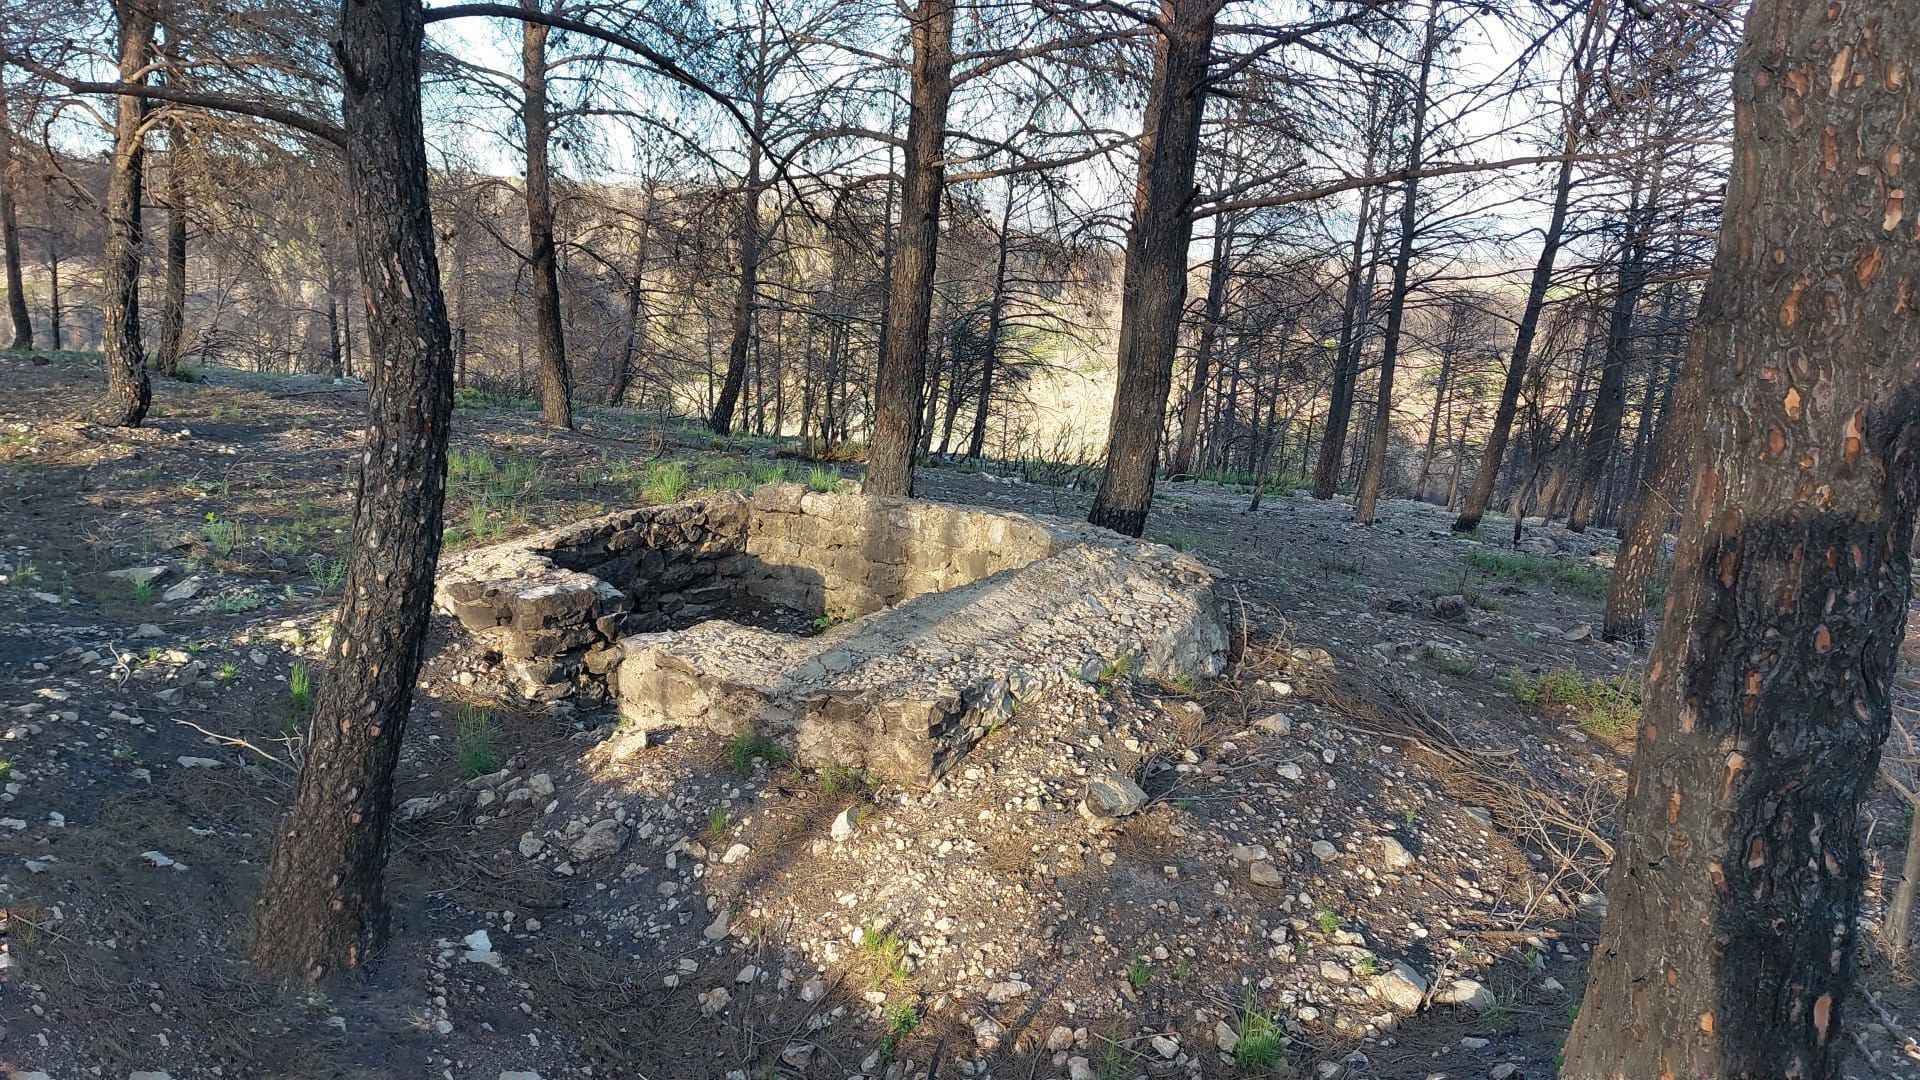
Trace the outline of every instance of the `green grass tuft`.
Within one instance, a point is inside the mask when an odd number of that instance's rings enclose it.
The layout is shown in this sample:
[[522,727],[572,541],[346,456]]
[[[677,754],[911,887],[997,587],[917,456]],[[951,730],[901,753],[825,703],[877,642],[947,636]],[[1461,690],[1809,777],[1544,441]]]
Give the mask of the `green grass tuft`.
[[313,686],[310,672],[305,663],[296,661],[290,668],[288,679],[289,696],[291,703],[296,710],[304,712],[311,707],[313,700]]
[[1541,717],[1571,716],[1588,733],[1607,739],[1619,739],[1631,736],[1637,729],[1643,715],[1638,686],[1625,676],[1616,682],[1586,676],[1576,669],[1567,667],[1532,677],[1522,673],[1511,676],[1510,688],[1516,702],[1524,712]]
[[1468,566],[1493,576],[1523,583],[1548,584],[1576,594],[1593,598],[1603,598],[1608,590],[1610,575],[1608,571],[1583,560],[1562,556],[1544,556],[1479,548],[1468,553],[1465,561]]
[[454,757],[458,773],[464,780],[495,772],[500,768],[501,758],[496,743],[497,727],[490,712],[471,706],[462,706],[458,714],[454,747]]
[[724,750],[728,767],[735,776],[743,779],[752,775],[754,760],[762,760],[772,767],[788,763],[790,755],[778,742],[758,734],[747,734],[730,739],[725,745]]

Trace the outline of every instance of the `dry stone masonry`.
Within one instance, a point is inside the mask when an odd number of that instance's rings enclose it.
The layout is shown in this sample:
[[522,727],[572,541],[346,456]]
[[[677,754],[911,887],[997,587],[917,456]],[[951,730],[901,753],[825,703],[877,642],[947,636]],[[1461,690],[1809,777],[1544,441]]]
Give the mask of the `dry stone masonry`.
[[[751,494],[723,493],[666,506],[623,511],[449,558],[441,572],[437,603],[498,652],[523,693],[540,700],[580,690],[616,694],[627,739],[674,727],[790,739],[802,765],[859,767],[881,777],[922,784],[938,777],[975,742],[1048,684],[1127,671],[1166,681],[1217,674],[1226,662],[1230,635],[1207,568],[1187,556],[1081,523],[919,501],[771,485]],[[748,598],[814,618],[827,629],[815,635],[783,633],[715,617]]]

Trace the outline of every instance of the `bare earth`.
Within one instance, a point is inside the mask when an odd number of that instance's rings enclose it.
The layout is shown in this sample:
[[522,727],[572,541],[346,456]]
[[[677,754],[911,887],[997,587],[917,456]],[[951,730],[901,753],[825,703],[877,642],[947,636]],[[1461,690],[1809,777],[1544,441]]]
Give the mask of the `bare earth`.
[[[61,1078],[162,1070],[170,1077],[730,1077],[1551,1077],[1602,913],[1601,877],[1628,746],[1612,727],[1518,709],[1510,679],[1567,669],[1631,684],[1637,658],[1592,636],[1611,536],[1529,527],[1533,559],[1496,564],[1512,522],[1490,520],[1484,539],[1453,537],[1442,509],[1393,501],[1376,528],[1351,525],[1347,506],[1276,493],[1248,514],[1245,493],[1192,483],[1163,488],[1148,534],[1218,567],[1247,627],[1240,666],[1212,686],[1155,686],[1117,670],[1026,707],[927,792],[792,768],[777,751],[684,734],[644,747],[605,708],[521,702],[459,630],[437,617],[398,779],[401,818],[388,880],[395,936],[359,980],[292,994],[258,983],[245,963],[258,873],[297,766],[301,677],[315,675],[350,512],[359,388],[217,370],[192,385],[161,380],[147,428],[96,429],[77,415],[102,382],[91,367],[0,362],[0,932],[0,1067]],[[588,408],[576,433],[543,431],[532,412],[499,405],[459,410],[455,443],[507,474],[491,489],[455,483],[454,541],[508,534],[635,502],[648,461],[685,458],[698,485],[774,463],[770,442],[712,442],[692,427]],[[1920,1076],[1920,1002],[1868,926],[1850,1076]],[[1086,493],[946,467],[922,475],[927,497],[1078,518]],[[1135,777],[1152,800],[1113,829],[1094,830],[1075,810],[1091,778]],[[1897,801],[1875,797],[1870,923],[1910,827]],[[149,587],[108,575],[138,566],[166,568]]]

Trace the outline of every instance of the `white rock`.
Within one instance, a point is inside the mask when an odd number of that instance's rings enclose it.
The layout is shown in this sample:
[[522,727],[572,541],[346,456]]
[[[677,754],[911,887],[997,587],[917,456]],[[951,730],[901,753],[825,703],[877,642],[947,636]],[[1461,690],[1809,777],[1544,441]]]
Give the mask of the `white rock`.
[[546,773],[538,773],[529,778],[528,783],[529,788],[537,795],[543,798],[553,796],[555,788],[550,775]]
[[1509,1080],[1518,1070],[1518,1066],[1510,1062],[1505,1062],[1494,1066],[1488,1073],[1489,1080]]
[[1171,1060],[1177,1057],[1179,1052],[1179,1044],[1176,1038],[1165,1035],[1155,1035],[1150,1039],[1150,1043],[1154,1050],[1164,1059]]
[[1291,719],[1285,714],[1281,713],[1275,713],[1257,720],[1254,726],[1259,730],[1270,735],[1281,736],[1290,734],[1292,727]]
[[731,914],[730,909],[722,909],[717,916],[703,931],[703,937],[709,941],[719,941],[729,934]]
[[1247,845],[1243,844],[1234,846],[1229,852],[1229,856],[1234,862],[1245,864],[1268,860],[1270,856],[1268,851],[1264,845]]
[[162,599],[168,601],[180,601],[190,599],[197,595],[202,587],[203,583],[200,575],[194,575],[166,589],[162,594]]
[[1278,887],[1282,885],[1283,880],[1276,866],[1271,861],[1259,860],[1249,865],[1249,879],[1253,884],[1265,887]]
[[1148,800],[1145,792],[1130,778],[1117,774],[1108,774],[1089,779],[1086,794],[1078,808],[1080,816],[1095,828],[1104,828],[1113,820],[1138,812]]
[[1216,1045],[1223,1053],[1232,1054],[1237,1047],[1239,1040],[1237,1032],[1233,1026],[1223,1020],[1216,1023],[1215,1032]]
[[830,828],[831,839],[836,842],[843,842],[853,834],[861,816],[860,804],[856,803],[846,807],[834,818]]
[[744,843],[736,842],[729,847],[722,856],[721,861],[724,865],[732,865],[737,863],[747,856],[751,850],[750,846]]
[[157,850],[150,850],[142,853],[140,857],[151,865],[161,868],[171,867],[180,870],[187,869],[186,865]]
[[615,819],[607,818],[593,824],[569,846],[568,851],[574,861],[583,862],[619,852],[630,839],[630,830]]
[[1427,983],[1424,977],[1405,962],[1397,962],[1388,970],[1372,979],[1368,987],[1370,993],[1377,999],[1404,1013],[1416,1012],[1424,1001],[1427,989]]
[[150,585],[169,572],[165,565],[151,565],[126,568],[109,572],[106,576],[129,583],[136,588]]
[[1496,1004],[1495,995],[1479,981],[1471,978],[1456,978],[1446,986],[1439,988],[1433,995],[1433,1001],[1438,1004],[1467,1006],[1482,1012]]
[[217,759],[183,755],[176,758],[178,765],[183,768],[219,768],[223,763]]
[[1340,852],[1337,846],[1327,840],[1315,840],[1310,847],[1316,857],[1324,861],[1333,859],[1339,856]]
[[1406,870],[1415,864],[1415,858],[1397,838],[1390,836],[1380,836],[1378,842],[1381,852],[1381,866],[1390,871]]
[[1051,1052],[1058,1052],[1063,1051],[1074,1045],[1075,1037],[1072,1029],[1063,1025],[1055,1025],[1047,1036],[1046,1049]]
[[1025,996],[1031,992],[1031,986],[1027,982],[1016,980],[1007,980],[990,985],[986,994],[988,1002],[997,1004],[1008,1002]]
[[1276,771],[1282,779],[1292,782],[1300,782],[1303,777],[1303,772],[1299,765],[1291,762],[1287,762],[1277,766]]
[[750,964],[740,969],[735,978],[736,983],[743,984],[749,984],[755,981],[759,975],[758,967]]
[[1068,1074],[1069,1080],[1098,1080],[1098,1075],[1087,1057],[1079,1056],[1069,1057],[1068,1064]]
[[499,1080],[543,1080],[536,1071],[525,1070],[521,1071],[502,1071],[499,1075]]

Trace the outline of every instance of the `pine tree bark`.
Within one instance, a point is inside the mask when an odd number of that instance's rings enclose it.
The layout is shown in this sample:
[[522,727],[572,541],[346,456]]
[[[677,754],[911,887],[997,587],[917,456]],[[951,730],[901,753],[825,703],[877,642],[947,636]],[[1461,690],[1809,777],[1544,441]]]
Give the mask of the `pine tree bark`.
[[[1393,386],[1410,282],[1410,271],[1418,219],[1418,179],[1409,178],[1405,183],[1400,218],[1400,238],[1395,262],[1381,358],[1378,367],[1378,387],[1367,464],[1355,499],[1355,520],[1362,525],[1375,524],[1377,500],[1383,483],[1388,451],[1391,443]],[[1439,32],[1439,0],[1430,0],[1414,95],[1409,146],[1409,171],[1416,171],[1423,166],[1431,69]]]
[[1899,0],[1755,0],[1736,70],[1733,162],[1719,243],[1700,317],[1698,455],[1666,607],[1649,664],[1646,700],[1609,888],[1609,914],[1562,1072],[1579,1078],[1837,1077],[1849,1043],[1839,1028],[1852,985],[1864,862],[1857,806],[1872,784],[1890,721],[1890,684],[1909,603],[1912,536],[1920,488],[1920,325],[1911,306],[1920,260],[1907,193],[1920,190],[1919,23]]
[[367,301],[370,353],[369,422],[357,497],[345,591],[321,676],[294,802],[280,827],[258,907],[254,957],[262,969],[288,981],[315,981],[363,964],[384,940],[388,922],[381,881],[388,848],[393,774],[418,673],[441,534],[452,389],[450,333],[435,255],[420,99],[421,9],[416,0],[353,0],[342,5],[339,43],[353,228]]
[[[118,94],[116,101],[115,136],[106,202],[107,229],[102,272],[102,320],[108,384],[94,416],[102,425],[132,427],[142,423],[152,399],[141,334],[139,294],[143,241],[141,212],[147,99]],[[145,0],[114,0],[118,31],[120,80],[126,83],[145,85],[155,31],[155,19]]]
[[913,495],[913,458],[920,439],[921,410],[944,177],[943,153],[947,113],[952,87],[954,0],[921,0],[914,16],[910,107],[900,206],[880,353],[876,375],[865,490],[873,494],[906,496]]
[[[32,325],[23,283],[22,262],[14,189],[17,176],[4,80],[0,78],[0,251],[4,258],[4,270],[11,330],[9,350],[31,350],[33,346]],[[4,74],[4,67],[0,65],[0,74]]]
[[168,130],[166,202],[168,227],[159,325],[153,366],[160,374],[172,376],[179,372],[184,325],[188,244],[188,200],[184,175],[184,128],[177,122],[169,122]]
[[1088,520],[1135,538],[1142,534],[1150,506],[1187,283],[1197,152],[1205,105],[1207,76],[1218,5],[1210,0],[1160,0],[1161,22],[1140,150],[1135,197],[1124,270],[1115,400],[1111,415],[1104,473]]
[[[708,420],[709,429],[722,436],[733,430],[734,416],[746,379],[754,333],[759,278],[758,273],[764,242],[760,203],[764,187],[760,175],[762,159],[758,140],[747,147],[747,166],[736,228],[737,271],[726,366],[720,387]],[[762,122],[761,102],[756,97],[754,122],[757,131]]]
[[[554,232],[549,155],[551,116],[548,103],[547,41],[550,29],[542,23],[522,23],[522,112],[526,165],[525,186],[529,244],[529,268],[534,332],[539,368],[539,392],[543,424],[560,430],[573,428],[571,404],[572,384],[565,343]],[[523,10],[539,11],[539,0],[519,0]]]

